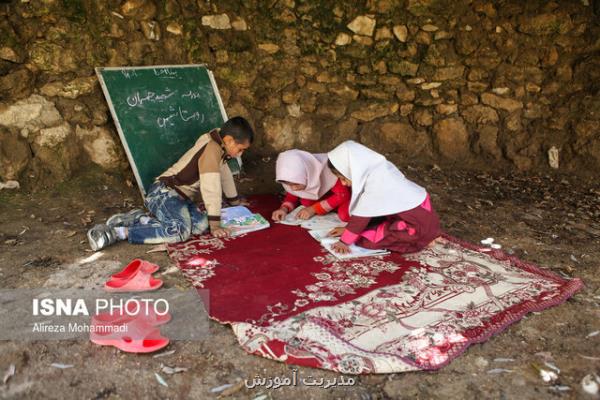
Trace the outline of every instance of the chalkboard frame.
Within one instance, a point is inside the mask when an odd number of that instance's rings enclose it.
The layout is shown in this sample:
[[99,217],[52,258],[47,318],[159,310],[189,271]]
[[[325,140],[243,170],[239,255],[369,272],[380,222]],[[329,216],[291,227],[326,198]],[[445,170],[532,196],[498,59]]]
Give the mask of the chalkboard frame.
[[[95,71],[106,100],[108,104],[115,126],[133,172],[139,189],[144,200],[146,193],[142,179],[135,162],[115,109],[113,104],[111,95],[105,82],[102,73],[104,71],[144,70],[149,69],[171,69],[195,67],[201,67],[206,69],[214,93],[217,100],[223,121],[227,121],[228,119],[221,96],[216,83],[213,73],[206,64],[183,64],[179,65],[163,65],[141,66],[113,67],[96,67]],[[241,157],[237,157],[237,161],[240,169],[242,165]],[[182,155],[187,149],[182,149]]]

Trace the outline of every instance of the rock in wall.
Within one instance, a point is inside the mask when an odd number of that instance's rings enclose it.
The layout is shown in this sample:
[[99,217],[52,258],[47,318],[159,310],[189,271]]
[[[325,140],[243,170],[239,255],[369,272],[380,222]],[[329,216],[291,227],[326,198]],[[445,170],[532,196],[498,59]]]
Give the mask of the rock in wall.
[[52,180],[63,179],[92,162],[107,170],[123,170],[127,165],[116,131],[94,73],[94,66],[109,66],[205,63],[213,70],[228,114],[248,117],[258,133],[254,154],[267,155],[294,147],[325,152],[343,140],[355,139],[386,154],[398,155],[412,162],[456,163],[486,168],[548,169],[548,151],[558,152],[558,169],[587,172],[600,168],[600,28],[595,1],[572,1],[394,0],[371,0],[354,2],[294,0],[240,0],[209,2],[201,0],[63,0],[34,0],[0,3],[0,179],[26,179],[39,173]]

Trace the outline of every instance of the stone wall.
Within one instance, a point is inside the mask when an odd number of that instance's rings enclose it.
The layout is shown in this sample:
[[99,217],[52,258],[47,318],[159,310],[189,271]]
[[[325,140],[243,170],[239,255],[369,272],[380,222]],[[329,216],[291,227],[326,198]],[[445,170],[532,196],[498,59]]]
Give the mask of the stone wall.
[[0,179],[60,181],[92,162],[107,170],[126,170],[127,163],[93,68],[107,66],[206,63],[214,71],[228,114],[246,116],[256,128],[258,138],[253,154],[268,155],[293,147],[325,152],[345,139],[355,139],[379,151],[412,162],[450,163],[489,168],[543,169],[551,167],[585,173],[600,168],[600,25],[593,0],[564,1],[374,0],[348,2],[329,0],[230,0],[226,1],[184,0],[16,0],[0,3]]

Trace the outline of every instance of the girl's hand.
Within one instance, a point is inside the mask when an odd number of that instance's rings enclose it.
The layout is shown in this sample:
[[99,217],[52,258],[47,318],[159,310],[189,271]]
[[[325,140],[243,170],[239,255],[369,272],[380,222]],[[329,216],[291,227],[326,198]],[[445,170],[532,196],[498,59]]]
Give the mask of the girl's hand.
[[297,218],[299,219],[306,220],[312,217],[316,213],[314,209],[311,207],[305,207],[297,214]]
[[337,253],[344,254],[350,253],[350,248],[344,243],[340,241],[337,242],[332,245],[332,247],[333,251]]
[[328,236],[337,237],[341,236],[343,233],[345,229],[345,227],[335,227],[337,228],[333,228],[328,234]]
[[272,217],[273,221],[279,221],[283,220],[287,216],[287,212],[285,209],[281,208],[279,208],[272,213]]

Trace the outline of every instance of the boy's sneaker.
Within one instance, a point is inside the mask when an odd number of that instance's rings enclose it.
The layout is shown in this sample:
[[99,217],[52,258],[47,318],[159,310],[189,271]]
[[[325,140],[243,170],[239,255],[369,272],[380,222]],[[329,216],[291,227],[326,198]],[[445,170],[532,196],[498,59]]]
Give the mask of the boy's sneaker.
[[128,227],[133,225],[140,220],[140,218],[147,214],[143,210],[139,209],[135,209],[125,213],[119,213],[112,216],[106,221],[106,225],[113,227]]
[[98,224],[91,228],[87,233],[87,235],[90,246],[93,251],[97,251],[109,246],[115,243],[118,239],[117,234],[113,228],[105,224]]

